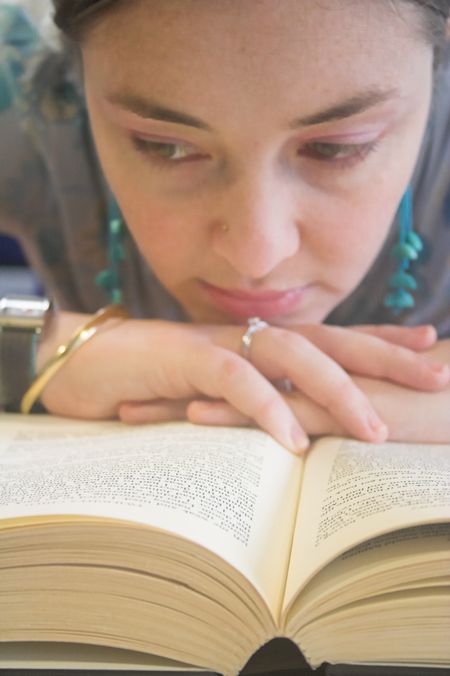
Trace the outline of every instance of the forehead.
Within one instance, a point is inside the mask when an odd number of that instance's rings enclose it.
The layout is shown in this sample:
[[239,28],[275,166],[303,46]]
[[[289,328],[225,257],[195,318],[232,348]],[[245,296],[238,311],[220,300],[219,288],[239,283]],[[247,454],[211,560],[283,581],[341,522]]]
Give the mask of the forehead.
[[298,103],[299,94],[312,103],[326,95],[329,100],[352,95],[357,88],[397,87],[401,79],[421,64],[432,49],[420,35],[420,23],[416,8],[410,2],[385,0],[151,0],[135,0],[118,4],[118,9],[110,12],[89,32],[82,48],[85,63],[90,75],[103,87],[115,90],[132,90],[143,95],[149,92],[163,100],[175,93],[188,105],[197,105],[195,112],[201,116],[202,100],[210,106],[217,96],[221,103],[241,100],[245,91],[246,98],[258,100],[261,105],[273,106],[278,96],[285,98],[290,91]]

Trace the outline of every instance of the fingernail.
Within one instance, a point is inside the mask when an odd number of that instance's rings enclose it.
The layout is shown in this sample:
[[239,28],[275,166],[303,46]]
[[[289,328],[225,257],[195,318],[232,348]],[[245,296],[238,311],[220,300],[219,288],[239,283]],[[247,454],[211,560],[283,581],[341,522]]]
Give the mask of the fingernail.
[[387,439],[388,435],[388,428],[379,418],[374,412],[369,412],[367,419],[368,426],[371,432],[371,436],[375,438],[374,440],[379,441],[383,441]]
[[302,429],[298,424],[294,423],[291,429],[289,447],[294,453],[299,454],[303,454],[309,446],[309,440],[308,438]]
[[429,339],[431,339],[436,340],[437,336],[437,333],[435,328],[431,325],[423,325],[421,326],[415,327],[417,331],[422,333],[423,335]]
[[448,365],[440,363],[431,362],[427,362],[430,369],[431,370],[437,375],[441,377],[448,377],[449,375],[449,369]]

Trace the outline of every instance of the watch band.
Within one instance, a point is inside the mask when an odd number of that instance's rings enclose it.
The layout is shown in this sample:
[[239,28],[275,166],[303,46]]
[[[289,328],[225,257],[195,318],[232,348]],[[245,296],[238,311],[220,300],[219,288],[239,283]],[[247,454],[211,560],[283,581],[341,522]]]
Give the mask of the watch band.
[[36,353],[39,335],[37,332],[26,330],[3,328],[0,332],[0,408],[10,412],[20,412],[20,402],[23,394],[27,389],[35,376]]
[[36,356],[39,338],[47,323],[48,318],[51,313],[52,305],[48,299],[40,296],[27,296],[11,295],[0,298],[0,410],[19,412],[21,399],[32,383],[36,375]]

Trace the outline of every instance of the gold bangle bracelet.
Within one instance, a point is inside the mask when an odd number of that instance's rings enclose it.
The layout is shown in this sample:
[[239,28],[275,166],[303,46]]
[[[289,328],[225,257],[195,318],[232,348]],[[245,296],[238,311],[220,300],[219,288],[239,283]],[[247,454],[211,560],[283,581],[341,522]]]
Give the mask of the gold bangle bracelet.
[[94,336],[101,324],[112,318],[127,318],[128,314],[123,306],[118,304],[114,304],[101,309],[86,323],[77,329],[65,344],[61,344],[57,349],[55,353],[43,366],[30,386],[21,399],[21,413],[28,414],[36,401],[39,397],[46,385],[72,354],[82,346],[87,341]]

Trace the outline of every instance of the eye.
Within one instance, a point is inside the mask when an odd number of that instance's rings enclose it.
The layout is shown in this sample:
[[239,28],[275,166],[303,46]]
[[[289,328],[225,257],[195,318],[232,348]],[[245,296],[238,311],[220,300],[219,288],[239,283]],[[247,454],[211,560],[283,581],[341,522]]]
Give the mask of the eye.
[[376,148],[377,143],[377,139],[363,144],[350,144],[322,142],[315,142],[309,143],[302,147],[299,154],[319,161],[344,165],[363,160],[370,152]]
[[201,152],[191,144],[160,141],[151,140],[136,136],[132,136],[132,141],[135,147],[138,151],[155,159],[165,162],[171,162],[175,163],[187,160],[194,160],[207,157],[207,155]]

